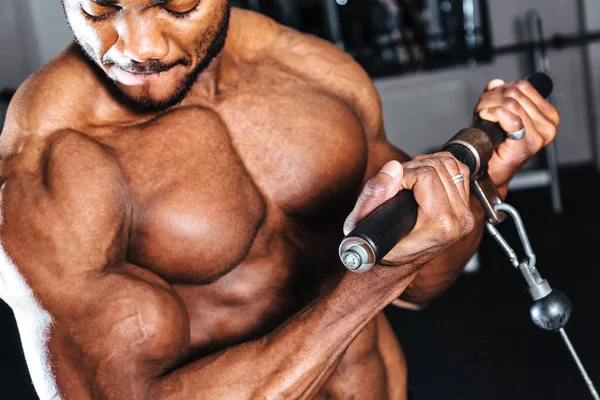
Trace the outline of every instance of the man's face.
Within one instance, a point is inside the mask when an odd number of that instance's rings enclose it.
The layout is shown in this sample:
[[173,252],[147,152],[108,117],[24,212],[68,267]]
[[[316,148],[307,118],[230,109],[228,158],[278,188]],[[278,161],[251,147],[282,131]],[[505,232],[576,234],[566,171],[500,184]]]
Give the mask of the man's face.
[[152,111],[165,109],[176,104],[184,98],[199,75],[223,48],[229,21],[230,8],[228,0],[64,0],[65,13],[77,41],[89,58],[99,66],[115,83],[122,95],[143,109]]

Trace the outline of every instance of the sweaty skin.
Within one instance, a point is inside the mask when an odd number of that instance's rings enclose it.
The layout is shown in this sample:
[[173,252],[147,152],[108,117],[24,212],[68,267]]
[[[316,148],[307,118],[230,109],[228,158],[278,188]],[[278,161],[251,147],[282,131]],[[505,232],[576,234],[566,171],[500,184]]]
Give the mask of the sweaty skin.
[[[80,38],[82,23],[67,6],[70,22],[82,46],[97,43],[84,51],[75,42],[22,85],[12,103],[0,141],[1,212],[0,297],[13,308],[33,382],[41,399],[215,399],[219,398],[406,399],[406,364],[400,347],[381,310],[399,298],[420,305],[436,297],[455,280],[481,238],[483,214],[468,192],[469,184],[455,185],[451,177],[467,170],[447,154],[409,158],[385,140],[380,99],[365,72],[347,55],[326,42],[285,28],[256,13],[233,9],[225,48],[199,76],[183,100],[161,112],[159,103],[173,95],[175,85],[197,61],[194,57],[148,85],[134,85],[137,76],[114,72],[126,98],[156,100],[152,111],[141,112],[113,92],[114,85],[90,58],[107,43],[120,43],[118,56],[142,62],[155,58],[168,64],[179,58],[170,55],[193,41],[189,26],[153,47],[164,38],[146,24],[140,37],[129,24],[136,14],[160,12],[147,0],[122,0],[117,33],[103,27]],[[524,162],[555,137],[558,113],[526,84],[491,81],[475,111],[513,132],[526,125],[529,139],[503,145],[490,163],[490,171],[504,196],[507,183]],[[391,252],[385,263],[366,274],[345,273],[336,250],[346,230],[401,188],[413,190],[420,208],[416,229]],[[195,23],[214,33],[216,29],[201,18],[223,8],[225,0],[200,1]],[[187,23],[159,14],[152,16],[159,27]],[[198,1],[178,0],[172,6],[185,12]],[[99,7],[87,0],[85,8]]]

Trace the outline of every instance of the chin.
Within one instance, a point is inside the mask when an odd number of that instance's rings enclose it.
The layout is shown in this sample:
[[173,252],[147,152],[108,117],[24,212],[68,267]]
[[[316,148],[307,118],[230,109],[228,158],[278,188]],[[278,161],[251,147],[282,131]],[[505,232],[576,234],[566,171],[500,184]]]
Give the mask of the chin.
[[118,89],[123,93],[123,95],[138,102],[163,103],[167,103],[171,101],[174,97],[177,97],[177,92],[174,90],[168,93],[163,90],[158,91],[151,88],[145,87],[139,87],[133,88],[125,86],[118,85]]
[[179,104],[187,95],[187,91],[181,92],[175,92],[168,96],[159,96],[152,94],[147,91],[143,92],[138,91],[132,92],[131,88],[127,87],[122,90],[117,85],[116,90],[119,101],[135,112],[141,114],[155,113],[165,111]]
[[188,94],[195,80],[190,75],[177,79],[170,79],[166,76],[161,77],[164,79],[151,79],[139,85],[126,85],[120,82],[114,80],[114,89],[120,101],[137,113],[154,113],[164,111],[180,103]]

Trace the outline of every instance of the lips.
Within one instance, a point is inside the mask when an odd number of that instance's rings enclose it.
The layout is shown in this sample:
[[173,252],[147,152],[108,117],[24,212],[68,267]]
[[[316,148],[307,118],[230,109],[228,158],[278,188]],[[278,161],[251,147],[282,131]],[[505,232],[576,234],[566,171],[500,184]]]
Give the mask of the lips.
[[128,86],[139,86],[144,84],[153,79],[155,79],[162,73],[136,73],[125,70],[117,66],[114,66],[109,69],[109,74],[113,79],[122,84]]
[[129,62],[121,63],[105,58],[102,63],[107,67],[107,74],[114,80],[124,85],[131,86],[141,85],[149,81],[155,80],[172,70],[178,66],[186,67],[190,64],[185,60],[181,59],[175,62],[169,63],[165,63],[158,60],[148,60],[142,63]]

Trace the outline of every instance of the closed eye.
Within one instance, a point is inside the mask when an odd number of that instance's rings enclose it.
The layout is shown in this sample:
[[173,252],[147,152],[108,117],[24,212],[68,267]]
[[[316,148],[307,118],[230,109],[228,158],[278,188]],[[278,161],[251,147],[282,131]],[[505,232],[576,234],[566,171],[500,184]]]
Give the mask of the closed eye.
[[196,2],[192,8],[187,8],[180,6],[178,7],[176,2],[169,2],[168,4],[160,6],[168,13],[176,18],[184,18],[188,16],[198,9],[200,2]]
[[111,5],[102,5],[95,3],[89,3],[88,8],[82,4],[80,7],[82,11],[85,18],[92,21],[101,21],[106,19],[118,12],[119,8],[115,6]]

